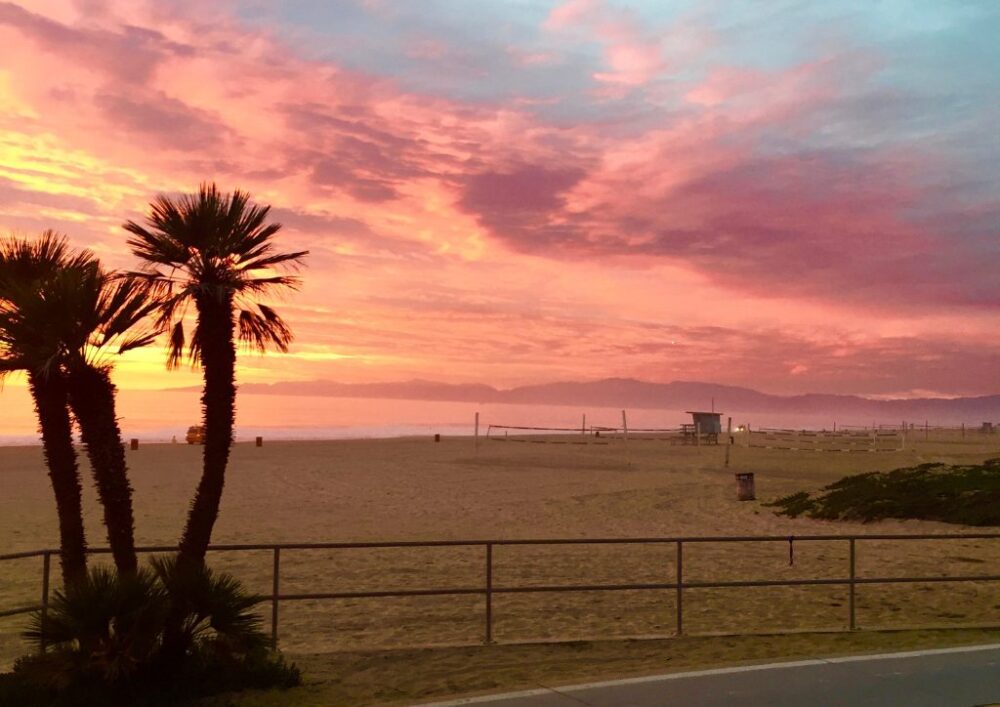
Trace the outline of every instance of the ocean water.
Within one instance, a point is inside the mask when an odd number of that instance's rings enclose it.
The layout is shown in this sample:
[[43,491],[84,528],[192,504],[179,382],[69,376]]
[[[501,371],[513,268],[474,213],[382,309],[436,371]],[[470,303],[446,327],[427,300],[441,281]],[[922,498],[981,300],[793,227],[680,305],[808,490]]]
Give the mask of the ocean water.
[[[454,402],[275,395],[238,394],[236,441],[248,441],[259,435],[269,439],[299,440],[417,436],[439,433],[445,435],[473,435],[475,413],[480,414],[480,434],[486,435],[491,425],[500,425],[580,429],[585,414],[587,426],[621,427],[622,409],[617,408],[540,405],[484,404]],[[123,436],[153,442],[182,441],[189,425],[200,424],[199,392],[195,391],[124,391],[119,392],[118,407]],[[36,424],[30,397],[24,388],[8,386],[0,392],[0,445],[37,444]],[[724,418],[732,415],[734,426],[748,423],[754,426],[828,429],[833,425],[871,425],[872,419],[856,420],[819,416],[794,416],[724,411]],[[673,428],[692,420],[681,410],[627,409],[629,428]],[[879,424],[891,424],[899,421],[878,419]]]

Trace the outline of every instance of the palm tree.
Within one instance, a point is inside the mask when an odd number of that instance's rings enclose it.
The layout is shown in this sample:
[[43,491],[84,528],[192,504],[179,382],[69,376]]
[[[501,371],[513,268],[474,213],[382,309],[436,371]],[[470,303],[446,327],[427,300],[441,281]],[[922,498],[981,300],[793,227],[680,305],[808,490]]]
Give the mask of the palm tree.
[[81,486],[75,451],[73,446],[66,377],[52,353],[45,345],[48,330],[55,322],[32,320],[8,295],[40,281],[54,269],[72,261],[65,239],[47,231],[36,243],[10,237],[0,241],[0,377],[16,371],[26,371],[42,437],[43,449],[55,497],[59,524],[61,569],[65,586],[72,586],[86,579],[86,544],[82,513]]
[[[203,470],[180,543],[178,561],[185,566],[202,565],[218,514],[233,436],[236,391],[235,374],[237,339],[262,353],[270,347],[286,352],[293,335],[276,311],[255,299],[271,292],[297,288],[299,279],[276,271],[298,268],[307,252],[277,252],[273,238],[281,227],[279,223],[267,223],[270,207],[252,204],[250,194],[237,190],[228,195],[220,192],[215,184],[202,184],[197,194],[174,197],[159,195],[152,203],[145,227],[129,220],[123,227],[133,235],[127,240],[132,252],[146,263],[141,273],[133,273],[153,284],[162,300],[161,322],[169,326],[168,367],[178,366],[186,348],[192,363],[203,368],[204,386],[201,400],[205,438],[203,454]],[[187,308],[193,304],[196,316],[193,334],[188,340],[184,321]]]
[[13,250],[30,254],[33,248],[49,251],[54,238],[62,248],[60,258],[38,259],[32,278],[24,267],[18,277],[12,266],[2,289],[9,313],[22,323],[21,329],[7,328],[16,337],[15,346],[31,351],[34,358],[43,361],[65,386],[64,408],[68,404],[79,424],[101,504],[113,558],[119,573],[131,574],[137,570],[131,488],[116,412],[115,389],[110,377],[113,348],[120,354],[152,342],[159,332],[144,324],[156,308],[149,284],[107,273],[93,255],[85,251],[71,256],[63,240],[48,233],[37,243],[13,239],[8,242]]
[[80,427],[102,506],[112,554],[119,573],[132,574],[137,570],[132,497],[122,437],[116,413],[116,388],[111,380],[112,355],[124,353],[151,343],[161,332],[147,324],[157,307],[148,283],[107,273],[96,259],[81,266],[61,270],[45,286],[48,304],[57,311],[63,312],[65,325],[59,329],[63,363],[66,371],[70,405]]

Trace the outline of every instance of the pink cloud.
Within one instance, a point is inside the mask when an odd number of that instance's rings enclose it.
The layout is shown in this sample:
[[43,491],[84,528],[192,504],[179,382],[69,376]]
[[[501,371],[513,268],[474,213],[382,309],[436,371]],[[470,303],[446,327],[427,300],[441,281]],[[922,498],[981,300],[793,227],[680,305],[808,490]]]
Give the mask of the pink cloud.
[[172,41],[157,30],[127,25],[116,31],[94,28],[69,27],[43,15],[34,13],[10,2],[0,2],[0,27],[6,26],[17,31],[19,35],[33,41],[36,47],[59,56],[66,60],[112,76],[118,81],[136,83],[147,81],[160,62],[168,56],[191,55],[192,48]]
[[[453,208],[471,217],[489,234],[517,250],[539,253],[556,244],[555,258],[624,257],[680,259],[727,286],[775,291],[766,275],[776,263],[791,269],[776,287],[788,293],[824,296],[864,283],[866,293],[872,270],[892,262],[896,281],[921,276],[917,260],[930,246],[922,230],[900,215],[923,197],[896,167],[896,156],[825,151],[785,156],[758,155],[756,145],[762,131],[796,132],[835,97],[843,63],[821,62],[776,74],[720,69],[687,95],[701,96],[700,109],[665,128],[626,138],[606,136],[598,125],[565,130],[512,110],[460,104],[404,93],[390,82],[299,59],[265,36],[241,43],[238,27],[221,24],[198,47],[135,28],[99,34],[7,8],[7,16],[20,30],[11,42],[16,51],[33,52],[23,41],[52,50],[59,62],[84,56],[86,65],[62,103],[50,101],[51,82],[24,80],[26,97],[40,105],[48,100],[48,128],[118,164],[143,170],[169,184],[186,184],[209,174],[255,182],[290,199],[319,199],[318,207],[364,219],[370,204],[388,204],[411,218],[443,223]],[[652,55],[627,51],[636,27],[593,2],[567,4],[554,14],[556,24],[588,22],[609,42],[609,55],[619,51],[618,71],[645,73],[654,63]],[[146,47],[140,75],[152,79],[141,89],[115,91],[117,75],[97,46],[112,47],[111,58],[130,46]],[[153,155],[137,146],[140,139],[163,147]],[[935,283],[948,302],[962,296]],[[439,204],[431,217],[419,199]],[[174,36],[190,34],[175,22]],[[302,76],[316,79],[304,87]]]
[[609,65],[610,71],[596,73],[593,77],[599,81],[634,86],[643,85],[657,76],[667,67],[663,57],[664,51],[661,40],[643,37],[631,20],[618,20],[601,23],[595,28],[598,35],[605,43],[605,59]]
[[590,20],[598,14],[601,8],[600,0],[567,0],[552,9],[543,25],[544,28],[554,30],[564,29]]
[[551,31],[565,31],[581,27],[591,34],[603,46],[603,56],[609,70],[594,73],[593,78],[600,82],[630,86],[644,85],[657,76],[667,67],[664,58],[664,38],[643,32],[635,18],[629,12],[612,10],[599,0],[571,0],[552,9],[542,27]]
[[[998,216],[994,203],[964,204],[928,179],[948,166],[930,147],[880,148],[815,142],[849,90],[868,85],[877,61],[861,55],[836,56],[773,72],[717,67],[698,84],[656,83],[672,50],[669,31],[653,36],[631,18],[594,1],[565,3],[549,16],[549,31],[583,31],[601,44],[605,65],[597,87],[620,97],[643,85],[656,102],[634,108],[643,119],[547,119],[533,110],[544,98],[458,101],[407,91],[395,80],[296,55],[293,47],[224,15],[199,23],[163,5],[108,2],[99,20],[39,14],[12,4],[0,4],[0,150],[0,228],[36,230],[56,224],[118,265],[129,261],[119,223],[141,214],[153,193],[189,189],[205,177],[249,189],[276,206],[289,245],[313,251],[304,293],[289,306],[300,335],[302,375],[368,380],[421,375],[506,382],[601,375],[613,359],[619,374],[661,379],[697,375],[737,383],[753,378],[776,389],[792,370],[806,387],[904,390],[924,375],[926,388],[970,390],[988,379],[998,351],[993,322],[966,309],[1000,304],[990,246]],[[275,380],[295,367],[276,359],[254,363],[246,375]],[[523,60],[540,66],[556,59],[546,55]]]
[[684,96],[687,101],[707,107],[715,107],[738,96],[750,94],[767,85],[767,75],[761,71],[730,67],[724,67],[712,71],[706,79],[689,90]]

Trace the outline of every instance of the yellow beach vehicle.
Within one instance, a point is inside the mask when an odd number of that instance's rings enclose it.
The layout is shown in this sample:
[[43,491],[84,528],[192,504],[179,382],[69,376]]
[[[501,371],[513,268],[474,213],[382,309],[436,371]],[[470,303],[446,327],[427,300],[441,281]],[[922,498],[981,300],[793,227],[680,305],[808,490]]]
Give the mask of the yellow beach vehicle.
[[189,444],[204,444],[204,427],[200,426],[189,426],[186,436],[186,442]]

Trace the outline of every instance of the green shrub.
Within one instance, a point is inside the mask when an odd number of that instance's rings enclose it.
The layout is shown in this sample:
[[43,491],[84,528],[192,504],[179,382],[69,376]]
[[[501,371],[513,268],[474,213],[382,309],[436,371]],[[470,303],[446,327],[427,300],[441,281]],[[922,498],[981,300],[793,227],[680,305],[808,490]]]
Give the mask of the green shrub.
[[153,558],[151,563],[158,581],[167,596],[171,614],[178,618],[180,648],[186,653],[196,648],[203,650],[213,649],[222,655],[246,655],[267,645],[267,638],[261,630],[260,620],[252,611],[262,598],[249,594],[236,579],[225,573],[216,573],[204,566],[185,570],[178,565],[175,558]]
[[146,665],[129,679],[108,683],[96,680],[92,674],[78,673],[72,681],[55,683],[50,678],[53,672],[65,669],[65,654],[52,653],[24,658],[16,662],[13,673],[0,675],[0,705],[43,707],[161,707],[217,694],[248,689],[290,688],[301,684],[301,671],[293,664],[288,664],[281,655],[259,650],[238,658],[225,657],[214,651],[199,650],[190,653],[178,672],[168,675]]
[[816,494],[801,492],[778,499],[769,505],[780,509],[776,513],[793,517],[803,515],[820,519],[837,520],[874,521],[889,518],[931,520],[975,526],[1000,526],[1000,458],[988,460],[978,465],[950,465],[934,463],[899,469],[885,473],[874,472],[848,476],[826,487]]
[[[195,697],[249,688],[292,687],[302,680],[296,665],[288,665],[280,655],[271,653],[253,608],[260,599],[246,592],[235,578],[203,567],[180,570],[173,559],[153,559],[152,568],[124,578],[107,568],[93,568],[84,582],[64,592],[56,592],[45,616],[34,613],[24,636],[49,648],[47,653],[19,659],[11,674],[0,676],[0,705],[32,705],[55,707],[101,705],[164,705]],[[165,650],[172,637],[173,650]]]
[[135,672],[155,659],[168,606],[168,597],[155,575],[147,570],[141,570],[134,575],[121,577],[108,568],[98,567],[90,571],[84,581],[63,591],[57,591],[47,613],[43,616],[40,612],[33,614],[25,637],[34,642],[47,645],[53,652],[51,681],[57,686],[76,676],[84,675],[97,681],[111,684],[131,678]]

